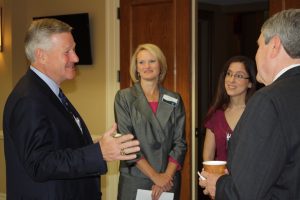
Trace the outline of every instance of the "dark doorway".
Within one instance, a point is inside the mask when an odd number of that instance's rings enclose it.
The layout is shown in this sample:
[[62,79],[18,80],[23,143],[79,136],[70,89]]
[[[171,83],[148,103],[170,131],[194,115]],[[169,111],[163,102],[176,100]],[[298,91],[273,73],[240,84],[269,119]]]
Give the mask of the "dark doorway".
[[[198,0],[198,63],[197,76],[198,83],[196,92],[198,97],[197,108],[197,120],[198,154],[198,169],[202,170],[202,152],[205,133],[203,123],[207,111],[213,99],[220,71],[227,60],[234,55],[245,55],[255,59],[255,56],[257,48],[257,39],[260,33],[260,29],[262,24],[268,16],[268,1],[264,0],[245,3],[247,1],[234,1],[230,4],[227,4],[232,1],[224,1]],[[202,189],[198,186],[198,200],[210,199],[202,194]]]

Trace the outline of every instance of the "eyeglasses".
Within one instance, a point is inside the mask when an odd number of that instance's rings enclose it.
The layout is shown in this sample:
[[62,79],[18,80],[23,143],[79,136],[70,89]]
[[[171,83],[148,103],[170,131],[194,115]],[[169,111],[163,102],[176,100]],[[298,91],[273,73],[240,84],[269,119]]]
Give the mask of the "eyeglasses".
[[235,73],[235,74],[231,72],[227,71],[225,77],[230,78],[228,77],[233,77],[239,79],[248,79],[251,77],[245,77],[245,75],[240,73]]

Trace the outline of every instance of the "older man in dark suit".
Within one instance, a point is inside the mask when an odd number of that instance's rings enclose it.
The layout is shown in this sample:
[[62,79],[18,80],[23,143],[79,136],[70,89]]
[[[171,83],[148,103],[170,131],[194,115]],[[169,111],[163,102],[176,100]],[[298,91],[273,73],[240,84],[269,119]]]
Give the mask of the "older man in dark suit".
[[34,20],[25,37],[25,49],[27,57],[31,63],[30,68],[17,84],[8,98],[4,110],[4,138],[7,178],[7,199],[42,200],[64,200],[68,199],[89,200],[101,199],[99,176],[107,171],[106,161],[136,159],[135,152],[139,151],[138,141],[134,140],[131,133],[118,138],[112,136],[116,129],[116,124],[97,141],[93,142],[85,123],[76,110],[60,90],[61,83],[66,80],[72,79],[76,76],[75,64],[79,59],[75,52],[75,44],[71,32],[72,28],[63,22],[53,19]]
[[257,92],[250,100],[235,130],[229,146],[228,169],[228,174],[220,176],[203,171],[202,174],[207,180],[199,180],[199,184],[205,188],[204,193],[216,198],[232,200],[238,199],[247,200],[273,199],[288,200],[300,200],[300,82],[300,9],[283,10],[267,20],[262,27],[258,42],[258,48],[256,56],[257,67],[258,69],[257,79],[267,86]]

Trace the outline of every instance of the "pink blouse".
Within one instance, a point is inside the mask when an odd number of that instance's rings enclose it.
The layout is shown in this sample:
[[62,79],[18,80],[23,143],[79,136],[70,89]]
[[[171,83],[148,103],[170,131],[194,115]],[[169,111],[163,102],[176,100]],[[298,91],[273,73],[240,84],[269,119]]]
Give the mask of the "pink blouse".
[[[160,102],[149,102],[149,104],[151,108],[153,113],[156,114],[158,106],[158,103]],[[175,163],[177,166],[177,170],[180,170],[181,169],[181,165],[173,158],[169,156],[169,162]],[[144,159],[143,157],[140,159]]]
[[151,108],[153,113],[156,114],[156,113],[158,106],[158,102],[149,102],[149,104]]

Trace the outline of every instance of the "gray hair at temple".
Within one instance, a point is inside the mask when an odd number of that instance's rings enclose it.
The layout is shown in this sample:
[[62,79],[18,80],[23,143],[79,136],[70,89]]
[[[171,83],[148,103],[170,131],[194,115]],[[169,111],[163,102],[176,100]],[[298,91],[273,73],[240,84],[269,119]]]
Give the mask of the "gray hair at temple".
[[284,10],[280,12],[277,13],[268,19],[263,25],[261,29],[261,33],[263,34],[265,41],[267,45],[271,39],[276,35],[279,36],[279,37],[284,48],[288,55],[292,58],[300,58],[300,23],[300,9],[291,9],[287,10]]
[[71,32],[73,28],[69,25],[59,20],[50,18],[45,18],[43,19],[38,19],[33,21],[30,26],[26,34],[25,39],[25,51],[27,58],[30,62],[34,62],[35,61],[35,57],[34,53],[37,48],[45,49],[46,50],[52,47],[51,35],[58,33]]

